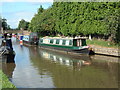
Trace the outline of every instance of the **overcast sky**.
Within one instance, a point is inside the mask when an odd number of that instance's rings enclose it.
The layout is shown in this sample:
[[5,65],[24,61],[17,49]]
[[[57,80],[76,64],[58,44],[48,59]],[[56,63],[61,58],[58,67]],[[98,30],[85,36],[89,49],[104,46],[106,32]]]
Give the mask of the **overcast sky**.
[[36,12],[37,14],[37,11],[41,4],[45,10],[46,9],[50,7],[53,3],[53,1],[51,0],[0,0],[0,11],[1,11],[0,13],[2,17],[2,18],[6,18],[7,19],[7,23],[12,27],[10,28],[17,28],[18,26],[19,21],[22,19],[27,20],[25,21],[30,21],[34,15]]

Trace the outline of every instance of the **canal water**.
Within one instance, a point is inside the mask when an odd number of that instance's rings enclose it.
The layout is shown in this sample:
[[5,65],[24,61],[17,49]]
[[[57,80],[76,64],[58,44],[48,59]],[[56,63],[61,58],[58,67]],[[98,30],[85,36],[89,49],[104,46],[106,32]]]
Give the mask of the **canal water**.
[[18,88],[118,88],[118,69],[118,58],[113,57],[101,56],[82,56],[76,57],[78,56],[73,56],[61,53],[57,53],[57,52],[39,48],[40,47],[26,46],[20,46],[18,40],[17,42],[15,38],[13,38],[13,46],[16,53],[15,59],[15,63],[11,63],[5,64],[7,63],[2,63],[2,67],[3,71],[9,78],[12,83]]

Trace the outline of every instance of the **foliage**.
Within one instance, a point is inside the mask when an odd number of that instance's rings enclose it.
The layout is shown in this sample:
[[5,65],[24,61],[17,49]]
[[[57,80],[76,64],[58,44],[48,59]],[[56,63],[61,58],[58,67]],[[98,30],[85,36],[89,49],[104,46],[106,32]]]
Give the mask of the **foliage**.
[[[2,85],[2,88],[17,88],[11,83],[10,82],[5,74],[4,75],[1,69],[0,71],[0,77],[1,75],[0,81],[0,85]],[[1,87],[0,86],[0,88],[1,88]]]
[[[49,8],[46,10],[43,9],[42,6],[38,9],[38,13],[36,14],[35,15],[31,21],[30,25],[29,27],[31,31],[38,32],[47,35],[54,35],[61,34],[65,36],[70,36],[83,35],[87,35],[91,34],[93,35],[95,34],[100,35],[98,34],[103,35],[111,38],[110,41],[119,42],[120,40],[118,36],[119,36],[120,14],[119,16],[120,8],[120,2],[54,2],[51,8]],[[48,34],[45,34],[46,33]]]
[[29,22],[28,22],[23,19],[20,21],[19,22],[18,28],[19,30],[22,29],[27,30],[29,25]]
[[55,19],[53,17],[53,13],[48,11],[52,11],[51,8],[46,10],[43,9],[41,5],[39,9],[38,8],[38,13],[36,14],[35,15],[32,19],[30,25],[29,24],[29,29],[33,32],[39,32],[41,36],[42,35],[46,35],[55,34],[56,33],[55,28]]
[[10,30],[10,25],[7,24],[7,19],[3,18],[3,20],[0,16],[0,30],[2,26],[3,30]]

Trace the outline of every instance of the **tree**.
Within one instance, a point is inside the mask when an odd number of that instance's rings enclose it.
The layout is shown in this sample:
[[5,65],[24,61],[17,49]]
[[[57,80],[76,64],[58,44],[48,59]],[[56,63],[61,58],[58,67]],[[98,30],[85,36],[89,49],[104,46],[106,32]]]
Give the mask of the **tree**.
[[19,22],[18,28],[20,31],[21,28],[25,30],[28,30],[29,24],[29,22],[28,22],[23,19],[20,21]]
[[38,14],[39,14],[43,13],[44,9],[43,10],[42,4],[38,10]]
[[10,25],[7,25],[7,30],[11,30]]
[[106,37],[108,38],[110,35],[112,38],[111,42],[112,41],[119,42],[120,39],[118,37],[120,32],[119,28],[120,22],[119,21],[120,14],[119,16],[120,8],[120,2],[54,2],[51,8],[49,8],[46,10],[43,9],[41,5],[40,8],[39,7],[37,14],[35,14],[31,21],[30,26],[29,25],[30,30],[34,32],[45,33],[50,33],[47,35],[52,35],[53,33],[57,33],[61,34],[65,36],[86,35],[94,35]]
[[7,21],[4,17],[2,20],[2,24],[3,30],[7,30]]

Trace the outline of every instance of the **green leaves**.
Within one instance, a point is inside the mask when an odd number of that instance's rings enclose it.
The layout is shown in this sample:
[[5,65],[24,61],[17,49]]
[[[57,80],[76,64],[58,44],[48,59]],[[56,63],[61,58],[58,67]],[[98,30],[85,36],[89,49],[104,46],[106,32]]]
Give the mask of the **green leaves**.
[[29,25],[29,22],[28,22],[23,19],[20,21],[19,20],[19,25],[18,26],[19,30],[22,29],[27,30]]
[[[54,32],[59,33],[66,36],[71,35],[69,36],[77,35],[81,35],[79,34],[85,35],[92,34],[112,35],[115,37],[116,37],[115,35],[119,36],[117,35],[119,34],[115,34],[119,31],[118,29],[118,25],[120,22],[118,22],[119,17],[120,3],[120,2],[54,2],[51,8],[49,8],[46,10],[43,9],[41,5],[39,9],[38,8],[38,13],[35,15],[31,21],[29,28],[31,29],[31,31],[43,32],[44,33],[48,32],[50,33],[49,35],[53,34]],[[113,34],[114,32],[114,36]]]
[[7,24],[7,19],[3,18],[3,20],[0,16],[0,28],[2,25],[3,30],[10,30],[10,25]]

